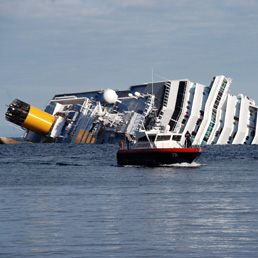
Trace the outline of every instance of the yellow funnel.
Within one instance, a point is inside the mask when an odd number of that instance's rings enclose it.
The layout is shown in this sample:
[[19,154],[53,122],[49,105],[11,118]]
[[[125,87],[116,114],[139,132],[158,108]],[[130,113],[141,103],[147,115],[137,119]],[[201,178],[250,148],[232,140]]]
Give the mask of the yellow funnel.
[[25,120],[22,124],[21,126],[30,130],[37,133],[46,135],[50,130],[52,126],[55,121],[55,117],[39,109],[32,106],[30,106],[30,109],[28,114]]
[[9,121],[28,129],[36,133],[42,134],[45,135],[49,132],[52,126],[55,121],[55,117],[52,115],[45,112],[26,103],[20,100],[16,99],[10,104],[6,113],[6,119]]

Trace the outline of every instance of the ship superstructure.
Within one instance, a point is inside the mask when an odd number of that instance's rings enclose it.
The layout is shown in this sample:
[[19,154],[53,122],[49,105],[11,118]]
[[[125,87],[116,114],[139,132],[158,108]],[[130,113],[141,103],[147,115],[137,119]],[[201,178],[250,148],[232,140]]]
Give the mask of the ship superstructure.
[[[125,139],[133,141],[137,132],[142,128],[149,130],[156,128],[170,128],[170,132],[184,134],[189,130],[194,145],[201,144],[258,144],[257,108],[254,101],[243,95],[234,96],[228,93],[232,80],[222,75],[214,77],[209,86],[192,82],[187,79],[145,83],[140,85],[131,86],[129,90],[113,90],[109,89],[100,91],[65,94],[58,94],[47,104],[43,111],[33,107],[19,100],[15,100],[10,104],[6,114],[6,119],[27,129],[23,139],[31,142],[40,143],[48,142],[61,143],[79,143],[84,144],[107,143],[116,143]],[[185,140],[182,136],[178,141],[183,145]]]

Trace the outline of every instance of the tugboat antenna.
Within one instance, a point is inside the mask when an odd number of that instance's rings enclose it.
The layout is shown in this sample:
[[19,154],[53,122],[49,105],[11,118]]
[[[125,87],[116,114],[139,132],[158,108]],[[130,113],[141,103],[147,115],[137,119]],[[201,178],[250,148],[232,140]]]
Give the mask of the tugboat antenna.
[[152,69],[152,96],[153,94],[153,67]]

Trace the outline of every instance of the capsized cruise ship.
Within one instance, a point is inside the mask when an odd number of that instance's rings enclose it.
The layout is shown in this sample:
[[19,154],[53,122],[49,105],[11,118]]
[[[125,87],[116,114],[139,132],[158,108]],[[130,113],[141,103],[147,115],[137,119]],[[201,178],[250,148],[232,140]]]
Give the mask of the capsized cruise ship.
[[131,141],[135,139],[136,132],[141,128],[148,130],[155,128],[170,128],[171,132],[178,133],[178,140],[182,145],[185,141],[184,135],[188,130],[191,134],[193,145],[220,144],[258,144],[257,108],[254,101],[241,94],[237,96],[229,94],[229,88],[232,80],[222,75],[213,78],[209,86],[192,82],[187,79],[152,82],[139,85],[131,86],[129,90],[115,90],[109,89],[90,92],[85,92],[55,95],[53,99],[41,110],[17,99],[10,104],[6,113],[6,119],[26,129],[24,137],[26,141],[37,143],[78,143],[85,144],[108,143],[117,143],[126,139]]

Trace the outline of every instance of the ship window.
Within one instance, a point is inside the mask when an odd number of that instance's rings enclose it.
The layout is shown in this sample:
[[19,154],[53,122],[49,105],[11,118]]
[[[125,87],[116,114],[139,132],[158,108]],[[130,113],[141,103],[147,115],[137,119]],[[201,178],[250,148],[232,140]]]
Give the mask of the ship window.
[[173,138],[171,138],[175,141],[180,141],[181,139],[181,135],[173,135]]
[[170,140],[171,136],[169,135],[160,135],[157,137],[157,141],[165,141]]

